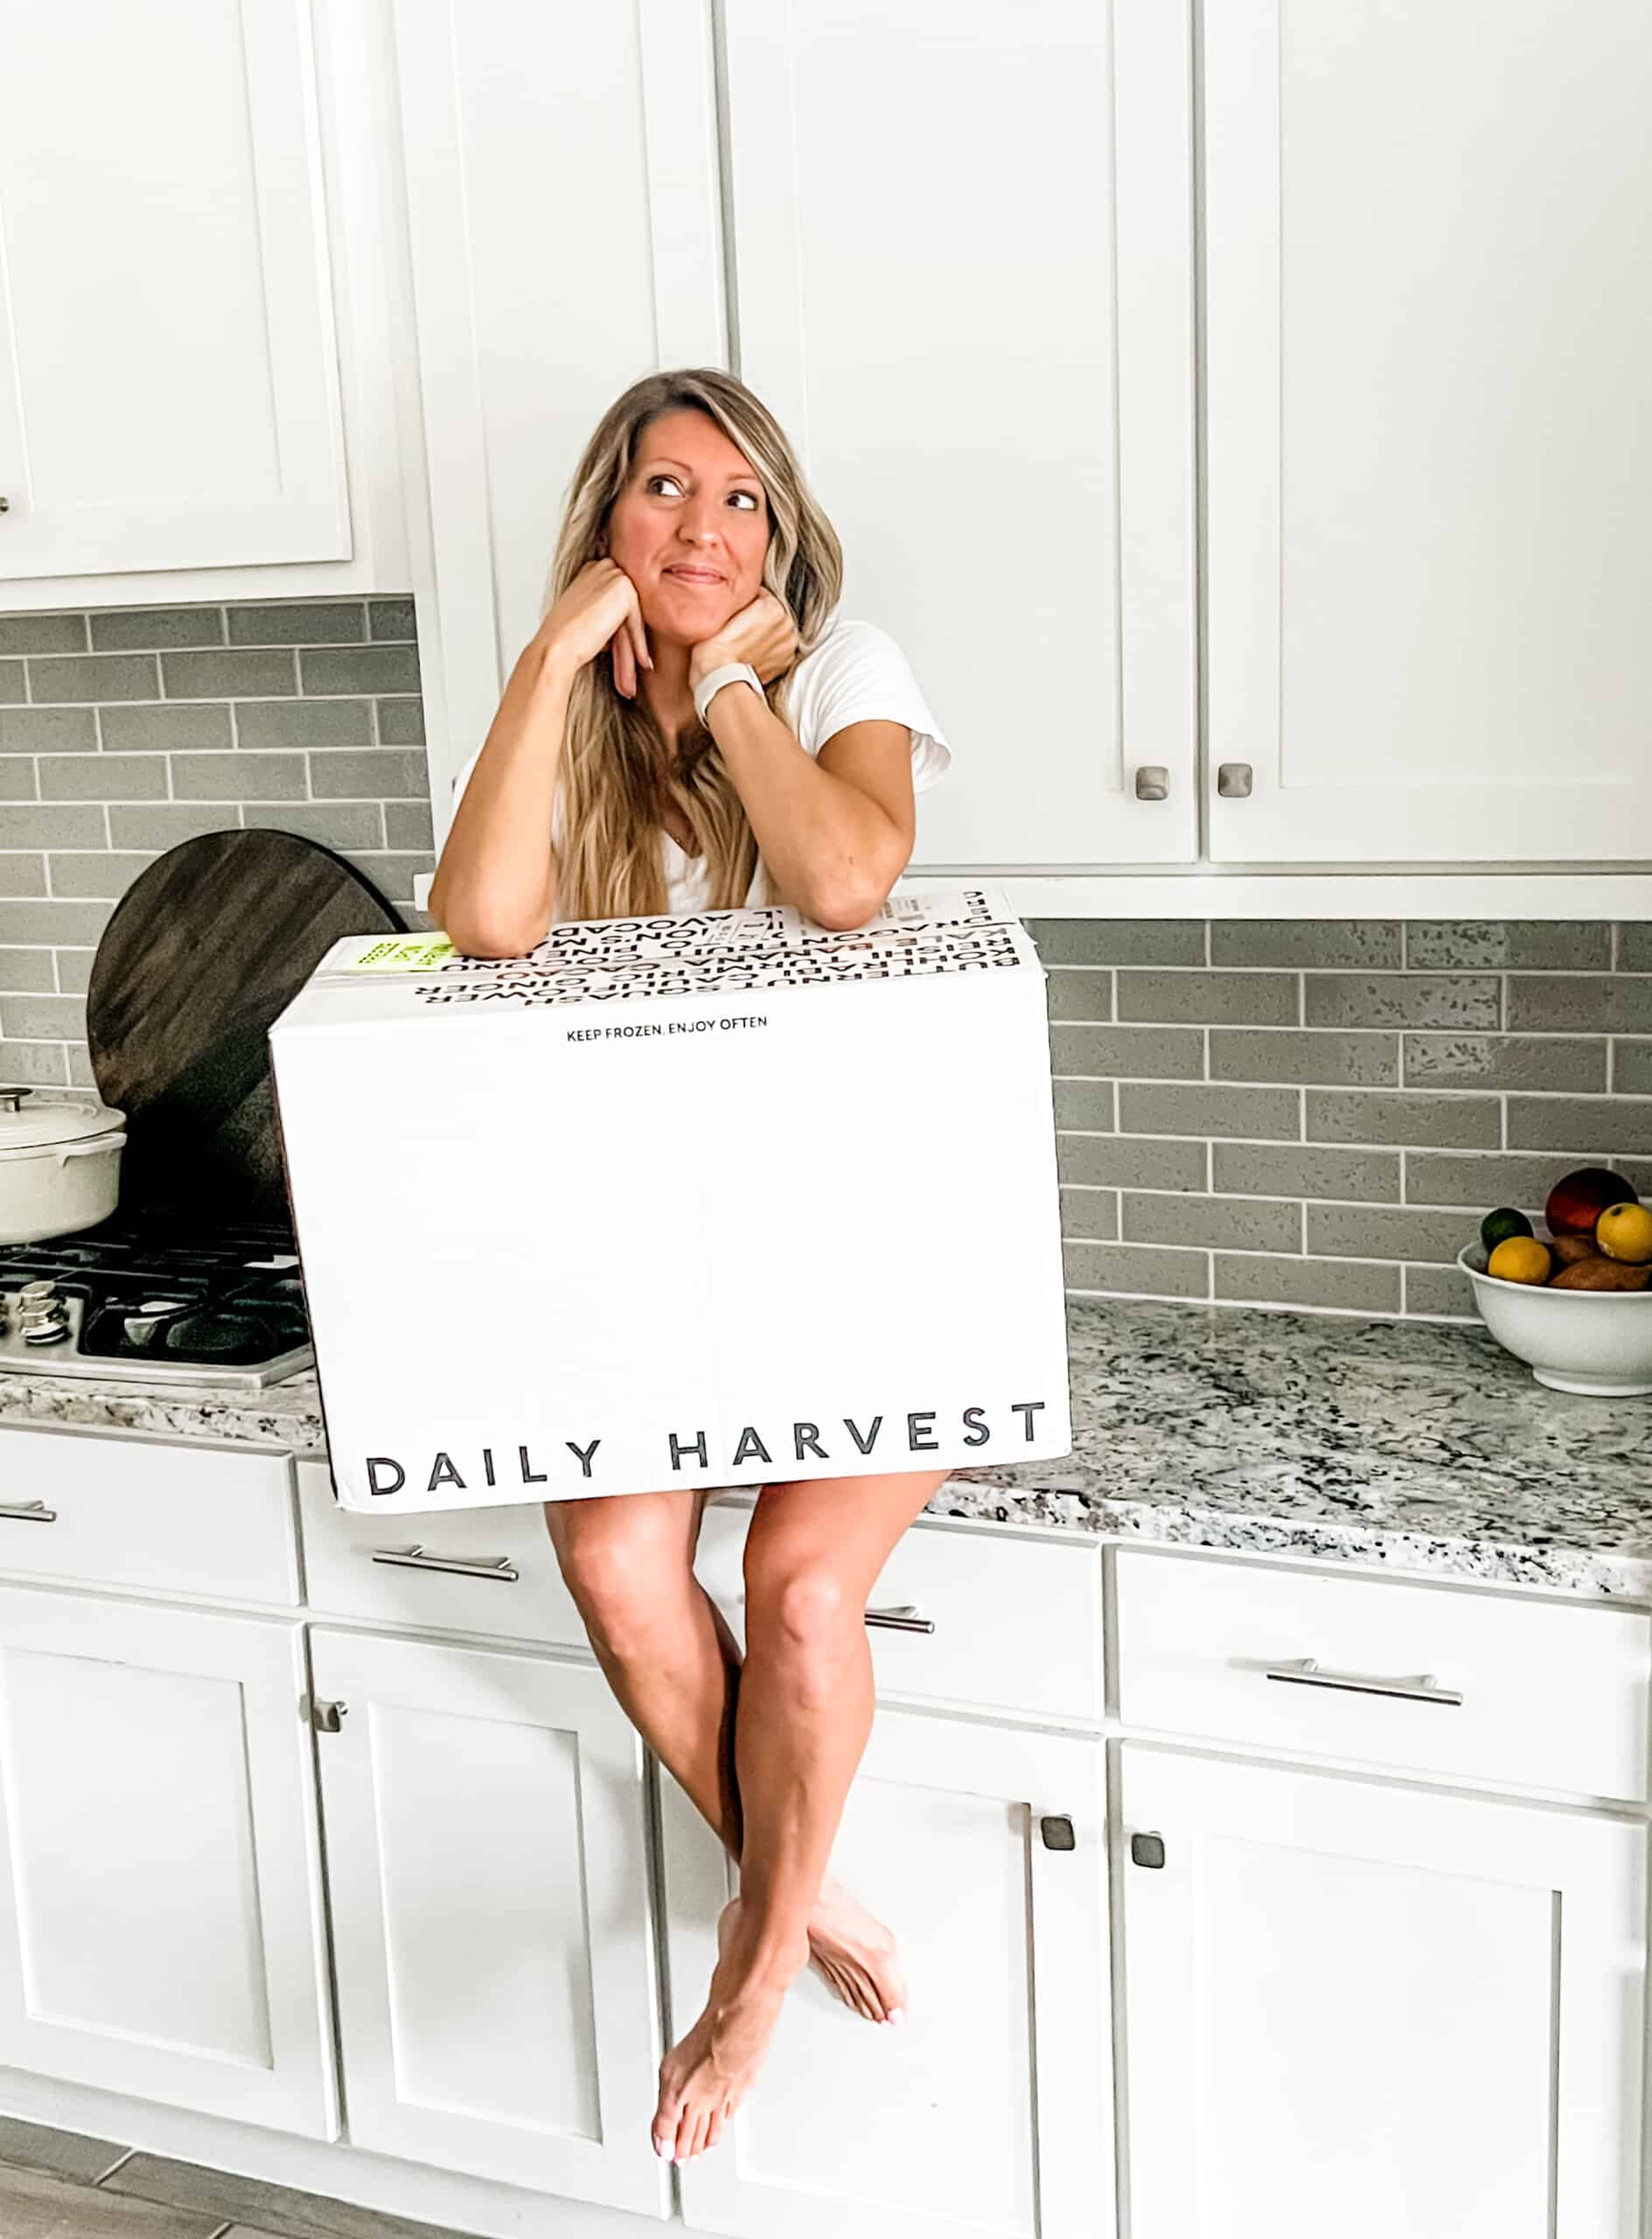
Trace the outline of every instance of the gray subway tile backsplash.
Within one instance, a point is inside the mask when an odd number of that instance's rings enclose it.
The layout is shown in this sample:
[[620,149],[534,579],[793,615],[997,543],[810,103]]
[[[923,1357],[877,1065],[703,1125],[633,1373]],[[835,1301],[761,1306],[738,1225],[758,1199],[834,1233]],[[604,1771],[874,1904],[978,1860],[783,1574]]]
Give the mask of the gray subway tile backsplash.
[[412,601],[387,598],[142,608],[0,616],[0,1079],[49,1085],[94,1085],[85,1043],[84,1000],[96,943],[122,895],[159,852],[195,834],[250,826],[296,831],[347,854],[387,899],[410,911],[415,875],[434,866]]
[[[1602,922],[1183,919],[1035,920],[1028,925],[1048,970],[1066,1278],[1073,1291],[1337,1313],[1476,1318],[1453,1255],[1494,1203],[1540,1213],[1550,1187],[1572,1165],[1609,1162],[1652,1197],[1652,925]],[[252,825],[302,833],[350,856],[387,898],[409,910],[414,875],[434,866],[412,601],[394,597],[0,615],[0,1080],[94,1085],[84,1036],[84,995],[97,941],[121,895],[157,853],[193,833]]]

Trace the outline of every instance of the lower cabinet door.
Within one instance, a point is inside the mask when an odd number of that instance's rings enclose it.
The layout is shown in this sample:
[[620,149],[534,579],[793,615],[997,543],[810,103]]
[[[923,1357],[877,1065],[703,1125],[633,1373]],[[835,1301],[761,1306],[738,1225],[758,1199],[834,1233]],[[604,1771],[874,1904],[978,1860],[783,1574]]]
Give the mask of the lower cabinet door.
[[1645,1977],[1644,1825],[1625,1820],[1167,1753],[1122,1745],[1123,2075],[1131,2239],[1629,2239],[1638,2232]]
[[598,1670],[504,1650],[476,1650],[316,1628],[310,1640],[315,1691],[324,1726],[338,1705],[338,1728],[317,1733],[349,2135],[352,2144],[415,2161],[661,2218],[669,2212],[669,2173],[650,2142],[660,2056],[656,1952],[647,1876],[643,1747]]
[[[875,2026],[838,2002],[812,1970],[795,1978],[756,2089],[716,2145],[680,2169],[684,2221],[693,2229],[759,2239],[1105,2239],[1114,2229],[1103,1743],[881,1708],[847,1801],[832,1870],[897,1936],[910,1991],[906,2022]],[[702,2012],[714,1957],[716,1914],[737,1887],[737,1871],[668,1773],[661,1780],[673,2030],[680,2037]]]
[[301,1629],[296,1623],[0,1586],[0,2063],[323,2140],[339,2131],[326,1976],[318,1838]]

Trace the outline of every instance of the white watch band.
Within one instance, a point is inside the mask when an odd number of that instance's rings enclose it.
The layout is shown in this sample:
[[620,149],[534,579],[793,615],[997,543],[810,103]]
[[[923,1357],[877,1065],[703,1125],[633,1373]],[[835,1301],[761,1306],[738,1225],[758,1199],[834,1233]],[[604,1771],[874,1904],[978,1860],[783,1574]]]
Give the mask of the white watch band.
[[760,697],[763,696],[761,680],[749,665],[743,662],[729,662],[717,666],[701,680],[693,694],[696,715],[702,725],[708,724],[708,710],[712,699],[721,687],[731,682],[742,680],[749,683]]

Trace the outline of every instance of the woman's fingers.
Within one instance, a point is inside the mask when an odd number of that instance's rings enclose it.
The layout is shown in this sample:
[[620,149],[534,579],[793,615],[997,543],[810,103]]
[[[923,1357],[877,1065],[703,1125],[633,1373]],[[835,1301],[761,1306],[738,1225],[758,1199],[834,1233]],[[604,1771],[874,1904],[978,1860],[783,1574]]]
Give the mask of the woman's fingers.
[[625,629],[622,626],[610,641],[614,680],[617,689],[625,697],[635,697],[637,687],[636,670],[631,639]]
[[626,618],[633,645],[635,664],[638,668],[652,668],[653,663],[648,650],[645,628],[640,612],[640,609],[633,587],[630,610]]

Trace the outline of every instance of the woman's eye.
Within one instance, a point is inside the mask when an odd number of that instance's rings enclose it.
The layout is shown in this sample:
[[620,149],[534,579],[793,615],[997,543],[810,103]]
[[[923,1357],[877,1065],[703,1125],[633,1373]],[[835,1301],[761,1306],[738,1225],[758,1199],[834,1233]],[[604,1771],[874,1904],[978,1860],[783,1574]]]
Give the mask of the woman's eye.
[[[645,488],[652,493],[657,483],[669,483],[675,486],[680,486],[677,477],[663,472],[649,477]],[[752,510],[759,509],[760,500],[752,492],[739,490],[730,494],[745,499]]]

